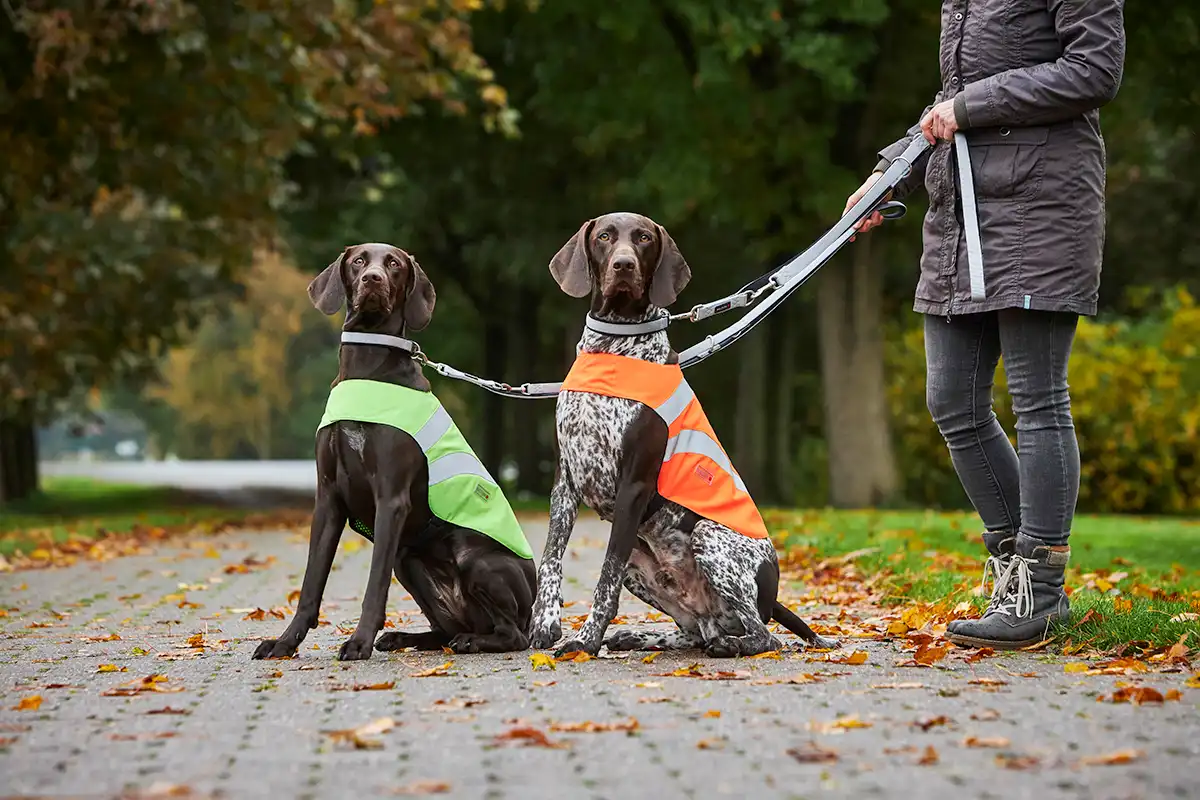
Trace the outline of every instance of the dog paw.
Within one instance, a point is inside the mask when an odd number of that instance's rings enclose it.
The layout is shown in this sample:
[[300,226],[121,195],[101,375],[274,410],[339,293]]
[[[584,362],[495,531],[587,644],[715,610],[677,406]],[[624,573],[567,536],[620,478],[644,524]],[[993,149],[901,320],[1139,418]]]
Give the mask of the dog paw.
[[530,646],[534,649],[548,649],[561,639],[561,624],[557,624],[544,628],[533,629],[530,634]]
[[478,643],[476,634],[464,633],[455,636],[449,643],[449,648],[457,654],[470,654],[482,652]]
[[352,637],[344,642],[339,651],[339,660],[343,661],[362,660],[366,660],[371,657],[372,647],[372,641],[364,641]]
[[594,656],[598,654],[600,647],[599,643],[592,645],[586,644],[578,640],[572,639],[560,645],[555,652],[556,659],[569,653],[582,651]]
[[730,658],[735,657],[741,654],[741,649],[739,643],[735,637],[729,636],[721,636],[706,642],[704,648],[707,656],[715,658]]
[[274,659],[284,659],[294,657],[298,646],[282,638],[280,639],[269,639],[262,641],[256,649],[252,656],[253,660]]
[[641,633],[629,630],[622,630],[607,638],[604,643],[609,651],[628,651],[649,649],[648,637]]
[[817,636],[814,641],[806,643],[806,648],[835,650],[840,648],[840,643],[838,640]]
[[374,645],[374,649],[381,652],[386,652],[400,650],[415,646],[408,639],[408,635],[403,632],[397,632],[393,631],[384,633],[378,637]]

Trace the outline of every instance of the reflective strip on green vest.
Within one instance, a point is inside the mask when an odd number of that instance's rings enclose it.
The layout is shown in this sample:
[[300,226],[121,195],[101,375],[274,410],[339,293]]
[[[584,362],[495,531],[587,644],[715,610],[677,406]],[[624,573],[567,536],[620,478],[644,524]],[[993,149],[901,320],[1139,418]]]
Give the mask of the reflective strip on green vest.
[[366,380],[344,380],[332,389],[318,429],[340,421],[352,421],[387,425],[408,432],[423,450],[428,462],[428,502],[432,513],[446,522],[473,530],[500,543],[522,558],[532,559],[532,550],[504,494],[470,447],[444,408],[433,394],[382,382]]

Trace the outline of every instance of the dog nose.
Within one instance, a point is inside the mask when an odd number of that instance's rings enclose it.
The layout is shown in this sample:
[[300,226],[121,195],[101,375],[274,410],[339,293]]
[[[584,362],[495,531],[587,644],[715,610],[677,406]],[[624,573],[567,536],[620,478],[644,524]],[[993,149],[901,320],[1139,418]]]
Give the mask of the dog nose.
[[613,269],[618,271],[631,270],[636,266],[636,259],[628,255],[621,255],[613,258],[611,262]]
[[383,277],[379,272],[370,271],[372,272],[367,272],[362,275],[361,280],[364,284],[369,284],[377,285],[382,283]]

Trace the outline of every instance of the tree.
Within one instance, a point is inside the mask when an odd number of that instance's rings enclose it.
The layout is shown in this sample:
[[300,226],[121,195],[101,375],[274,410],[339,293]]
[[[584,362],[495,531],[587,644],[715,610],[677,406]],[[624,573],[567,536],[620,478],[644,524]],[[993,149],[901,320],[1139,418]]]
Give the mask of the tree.
[[376,124],[420,114],[422,101],[460,115],[474,97],[490,127],[511,128],[512,116],[504,109],[504,94],[473,49],[466,19],[479,0],[403,1],[367,5],[337,0],[303,3],[275,0],[152,3],[129,0],[107,2],[31,0],[16,10],[4,3],[8,23],[0,33],[0,74],[3,78],[0,195],[0,474],[0,502],[24,496],[37,486],[32,424],[79,391],[112,379],[146,376],[163,350],[231,292],[254,247],[268,239],[289,189],[282,166],[287,157],[316,139],[330,139],[344,152],[349,137],[373,134]]

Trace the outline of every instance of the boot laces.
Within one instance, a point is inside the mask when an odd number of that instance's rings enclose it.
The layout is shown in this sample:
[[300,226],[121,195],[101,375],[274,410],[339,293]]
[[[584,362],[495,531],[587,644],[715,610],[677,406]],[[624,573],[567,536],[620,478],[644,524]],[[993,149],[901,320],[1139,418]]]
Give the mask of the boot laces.
[[997,578],[991,601],[985,615],[998,614],[1020,618],[1027,618],[1032,616],[1034,602],[1032,580],[1030,565],[1038,563],[1036,559],[1014,555],[1004,571]]
[[987,592],[989,580],[992,585],[992,591],[990,597],[989,605],[996,600],[997,595],[1001,590],[1001,579],[1011,562],[1012,555],[990,555],[985,562],[980,584],[980,593]]

